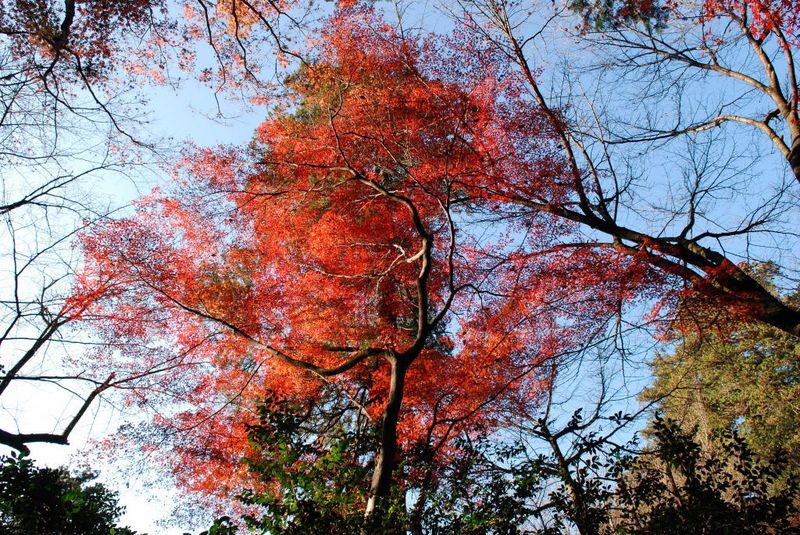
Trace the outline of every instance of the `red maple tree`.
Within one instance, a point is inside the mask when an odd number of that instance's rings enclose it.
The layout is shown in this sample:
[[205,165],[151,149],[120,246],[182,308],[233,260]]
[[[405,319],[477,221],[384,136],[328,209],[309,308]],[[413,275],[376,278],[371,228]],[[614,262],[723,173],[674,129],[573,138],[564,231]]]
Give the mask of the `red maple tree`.
[[[453,64],[459,43],[405,39],[369,9],[345,9],[331,21],[315,59],[288,80],[292,99],[260,127],[250,149],[197,150],[179,166],[180,194],[155,194],[140,203],[136,216],[104,225],[82,239],[89,260],[81,282],[89,287],[102,281],[105,296],[86,314],[107,340],[142,348],[130,364],[139,367],[153,357],[142,341],[156,345],[160,363],[166,350],[172,352],[177,373],[163,382],[163,392],[193,406],[155,423],[188,431],[176,444],[179,456],[173,464],[188,487],[223,493],[232,466],[246,448],[246,426],[254,421],[253,405],[268,395],[314,400],[324,387],[337,389],[356,403],[381,429],[367,513],[388,493],[399,450],[421,439],[444,453],[449,439],[464,429],[491,428],[498,414],[529,409],[537,402],[541,383],[564,356],[604,333],[606,322],[618,313],[620,300],[638,298],[645,283],[659,277],[648,265],[613,251],[604,254],[563,244],[573,228],[543,213],[516,214],[518,207],[496,192],[534,191],[557,199],[571,196],[564,163],[542,112],[522,99],[519,81],[489,49],[471,49],[468,63]],[[510,224],[481,222],[487,214],[496,220],[507,210]],[[159,389],[143,394],[152,399]]]
[[[606,335],[608,322],[636,301],[659,301],[668,308],[696,300],[736,316],[760,320],[797,334],[800,314],[757,282],[746,269],[699,241],[715,235],[693,234],[691,225],[677,236],[635,230],[616,217],[621,191],[606,191],[610,181],[590,158],[563,109],[549,103],[523,50],[524,44],[501,5],[493,14],[494,31],[475,39],[486,27],[471,20],[450,38],[414,39],[398,32],[367,8],[338,9],[309,59],[287,81],[286,100],[258,130],[251,148],[196,150],[179,166],[177,193],[156,193],[140,202],[135,216],[106,224],[83,237],[88,263],[80,282],[88,288],[102,286],[104,295],[83,314],[115,348],[129,347],[129,366],[147,367],[154,354],[175,366],[176,373],[139,395],[144,404],[162,395],[192,407],[159,416],[156,425],[183,430],[173,465],[187,487],[225,492],[232,466],[246,448],[246,426],[253,421],[252,406],[267,395],[312,400],[325,388],[336,388],[381,428],[367,513],[388,494],[399,451],[422,439],[445,455],[450,437],[462,430],[492,428],[499,413],[517,413],[537,403],[541,385],[563,357]],[[121,365],[112,354],[98,360]]]

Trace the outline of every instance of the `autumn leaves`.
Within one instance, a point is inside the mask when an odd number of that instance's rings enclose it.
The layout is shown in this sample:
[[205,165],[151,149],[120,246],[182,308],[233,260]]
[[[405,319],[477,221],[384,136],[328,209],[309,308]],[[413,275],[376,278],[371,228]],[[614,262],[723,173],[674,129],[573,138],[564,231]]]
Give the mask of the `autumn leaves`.
[[[684,182],[689,191],[660,205],[649,182],[628,167],[633,156],[615,148],[653,140],[612,138],[601,114],[585,122],[575,101],[547,91],[528,47],[538,35],[513,4],[466,3],[451,35],[410,31],[372,6],[340,6],[317,23],[320,37],[296,46],[303,25],[288,4],[240,1],[215,5],[202,1],[188,7],[181,22],[159,26],[171,16],[152,2],[105,6],[91,28],[75,34],[68,14],[82,5],[66,2],[61,33],[41,32],[19,42],[30,47],[44,39],[60,53],[106,61],[114,51],[61,43],[83,37],[99,48],[113,27],[124,34],[113,44],[123,46],[148,28],[148,53],[141,62],[142,72],[158,67],[157,51],[171,50],[190,62],[194,46],[207,45],[216,67],[201,74],[217,90],[246,90],[252,102],[268,104],[268,115],[249,146],[191,150],[175,167],[175,187],[140,200],[131,216],[94,224],[80,239],[86,259],[70,302],[102,344],[96,362],[132,377],[153,377],[129,390],[137,403],[171,406],[172,418],[157,417],[143,440],[154,444],[175,435],[167,462],[187,487],[227,496],[251,483],[245,471],[228,469],[253,448],[247,433],[258,422],[257,404],[275,398],[305,407],[327,408],[336,422],[377,432],[377,449],[360,460],[373,471],[364,509],[369,517],[394,490],[432,484],[424,473],[393,480],[403,454],[416,447],[431,452],[430,464],[446,463],[456,437],[497,430],[503,422],[533,411],[565,360],[600,341],[621,336],[621,324],[656,324],[662,334],[675,327],[674,316],[692,306],[701,328],[723,325],[709,310],[740,319],[759,319],[796,334],[800,315],[713,245],[762,227],[760,218],[732,229],[694,230],[707,214],[697,203],[719,195],[719,179],[706,188],[703,175]],[[269,43],[292,68],[274,84],[263,79]],[[646,199],[666,222],[645,220],[638,212]],[[276,21],[284,21],[293,30],[282,34]],[[649,2],[635,13],[651,13]]]

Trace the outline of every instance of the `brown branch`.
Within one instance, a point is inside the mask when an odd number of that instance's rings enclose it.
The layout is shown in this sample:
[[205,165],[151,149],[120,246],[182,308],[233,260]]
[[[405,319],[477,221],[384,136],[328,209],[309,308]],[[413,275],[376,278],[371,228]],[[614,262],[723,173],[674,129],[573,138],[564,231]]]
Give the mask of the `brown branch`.
[[71,433],[89,408],[97,396],[110,387],[115,376],[112,372],[105,381],[94,389],[87,397],[79,409],[61,433],[13,433],[0,429],[0,444],[6,445],[26,454],[30,454],[30,449],[27,444],[36,443],[46,443],[67,445]]

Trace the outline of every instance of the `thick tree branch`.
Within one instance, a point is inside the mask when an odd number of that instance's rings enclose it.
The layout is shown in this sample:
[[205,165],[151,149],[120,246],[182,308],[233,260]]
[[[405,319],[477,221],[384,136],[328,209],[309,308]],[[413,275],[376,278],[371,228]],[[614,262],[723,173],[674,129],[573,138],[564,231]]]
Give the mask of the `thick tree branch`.
[[110,387],[116,374],[111,374],[104,382],[91,391],[75,414],[61,433],[13,433],[0,429],[0,443],[13,448],[23,453],[30,454],[30,449],[28,445],[34,443],[47,443],[67,445],[70,435],[74,429],[98,395]]

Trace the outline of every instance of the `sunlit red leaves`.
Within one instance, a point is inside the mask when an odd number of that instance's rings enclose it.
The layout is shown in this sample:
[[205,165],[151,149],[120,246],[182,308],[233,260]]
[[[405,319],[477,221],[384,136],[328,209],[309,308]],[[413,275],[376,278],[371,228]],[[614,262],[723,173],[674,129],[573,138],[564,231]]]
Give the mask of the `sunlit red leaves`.
[[529,254],[511,255],[503,265],[495,269],[493,284],[485,287],[480,310],[467,325],[461,337],[465,346],[464,351],[475,355],[488,354],[521,367],[538,363],[558,364],[575,352],[605,335],[608,322],[639,301],[653,299],[665,276],[648,264],[609,247],[587,245],[580,247],[555,247]]
[[[582,16],[587,27],[607,28],[627,23],[637,24],[643,22],[652,28],[660,29],[686,21],[692,21],[714,41],[721,43],[725,41],[725,36],[716,33],[719,29],[724,34],[725,21],[735,20],[737,24],[743,24],[756,39],[765,39],[771,32],[778,36],[781,46],[800,46],[797,32],[800,21],[800,4],[795,0],[705,0],[699,3],[676,0],[621,0],[617,2],[595,2],[584,0],[573,0],[567,5]],[[713,27],[714,19],[722,19],[723,27],[718,29]]]
[[756,38],[762,39],[774,31],[794,46],[800,45],[797,34],[800,21],[800,3],[796,0],[706,0],[704,16],[709,18],[720,15],[730,14],[748,23],[750,30]]
[[20,0],[13,2],[4,2],[4,8],[0,14],[0,32],[9,40],[11,53],[31,70],[29,74],[44,78],[59,77],[59,83],[85,82],[105,82],[118,64],[126,59],[126,52],[135,41],[150,38],[150,32],[158,28],[165,29],[168,25],[165,19],[166,2],[159,0],[114,1],[110,0],[69,0],[62,2],[46,0]]
[[[532,408],[556,363],[595,338],[624,302],[647,296],[661,281],[648,264],[613,249],[563,246],[575,228],[545,214],[519,208],[519,197],[546,203],[566,202],[573,196],[547,122],[492,54],[479,52],[465,71],[452,59],[475,48],[460,40],[421,43],[401,37],[369,9],[341,10],[326,30],[314,60],[287,81],[294,97],[260,127],[249,152],[226,149],[190,153],[176,171],[180,189],[176,195],[153,194],[129,219],[107,223],[83,239],[88,260],[81,284],[111,288],[86,313],[111,342],[111,352],[97,357],[112,363],[130,345],[128,366],[162,367],[169,372],[141,397],[172,398],[192,407],[155,422],[189,433],[173,444],[182,480],[190,487],[213,490],[209,480],[221,476],[235,451],[246,449],[244,427],[255,404],[270,394],[314,401],[324,380],[280,357],[266,345],[314,366],[333,367],[365,347],[399,355],[415,344],[421,292],[431,319],[446,311],[410,369],[398,427],[401,448],[422,441],[443,444],[458,431],[491,428],[502,416]],[[388,395],[389,363],[378,356],[326,381],[352,396],[363,393],[368,413],[377,422]],[[423,259],[432,265],[423,273]]]

